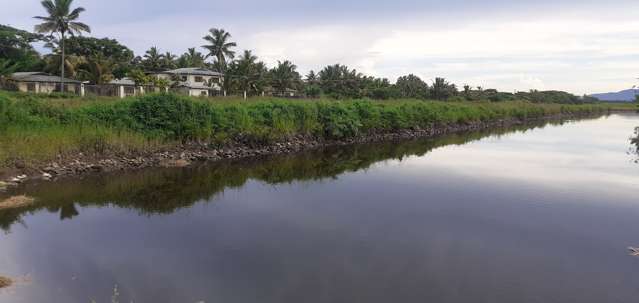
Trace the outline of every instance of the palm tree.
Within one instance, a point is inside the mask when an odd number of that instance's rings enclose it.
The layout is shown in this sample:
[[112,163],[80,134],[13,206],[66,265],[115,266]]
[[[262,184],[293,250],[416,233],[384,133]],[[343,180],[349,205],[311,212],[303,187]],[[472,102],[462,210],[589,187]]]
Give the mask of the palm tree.
[[93,56],[86,58],[86,62],[79,67],[78,73],[80,77],[91,82],[95,84],[104,84],[114,79],[113,71],[116,67],[116,63],[111,59],[106,57],[102,54],[97,53]]
[[229,75],[225,78],[230,79],[230,81],[242,91],[245,99],[246,99],[249,91],[253,90],[258,92],[258,86],[261,86],[266,67],[263,62],[257,62],[258,58],[249,50],[245,50],[242,56],[237,60],[232,62]]
[[86,62],[86,60],[84,57],[73,55],[66,55],[63,59],[60,53],[52,53],[44,56],[44,71],[48,73],[54,73],[63,69],[71,78],[75,77],[78,71],[78,67],[82,64]]
[[189,48],[187,52],[185,53],[179,58],[178,63],[179,67],[185,68],[188,67],[194,67],[201,68],[205,66],[204,62],[205,60],[204,56],[199,52],[197,52],[195,48]]
[[[75,33],[80,34],[83,32],[92,32],[89,26],[83,23],[77,21],[81,13],[85,11],[84,7],[79,7],[71,10],[71,6],[74,0],[43,0],[41,3],[49,15],[45,17],[41,16],[37,16],[33,18],[45,21],[44,22],[35,26],[35,31],[39,33],[49,33],[51,34],[58,33],[61,44],[61,57],[60,62],[61,74],[61,78],[65,77],[65,47],[65,39],[67,34],[74,35]],[[61,90],[64,91],[64,81],[61,79]]]
[[152,71],[157,71],[161,70],[163,65],[164,55],[159,52],[158,48],[154,46],[147,50],[143,58],[142,63],[142,64],[147,70]]
[[223,72],[226,68],[226,59],[233,59],[235,55],[235,51],[230,50],[238,45],[234,42],[228,42],[232,38],[231,34],[222,29],[213,28],[209,30],[209,35],[202,38],[211,44],[201,46],[209,51],[206,57],[215,57],[219,66],[222,70],[220,71]]
[[167,69],[174,69],[176,66],[176,62],[177,56],[173,54],[170,52],[166,52],[163,56],[163,67]]
[[278,60],[278,65],[276,68],[272,69],[270,73],[272,78],[272,85],[280,94],[284,94],[287,89],[292,89],[296,87],[301,81],[300,74],[296,70],[298,66],[287,60],[282,62]]

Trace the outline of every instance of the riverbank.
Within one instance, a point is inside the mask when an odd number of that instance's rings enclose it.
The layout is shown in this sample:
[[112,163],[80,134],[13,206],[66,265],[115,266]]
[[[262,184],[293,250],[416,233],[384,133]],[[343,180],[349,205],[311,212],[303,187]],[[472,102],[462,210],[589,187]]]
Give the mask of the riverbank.
[[454,103],[413,100],[375,101],[358,101],[258,99],[246,102],[233,100],[213,101],[168,95],[158,95],[122,100],[51,100],[36,96],[0,94],[0,125],[4,131],[0,138],[0,181],[0,188],[10,186],[32,179],[52,179],[64,176],[162,166],[184,166],[197,161],[233,159],[292,152],[326,146],[434,136],[449,133],[520,124],[531,121],[580,117],[607,113],[611,109],[605,105],[579,105],[535,104],[526,102],[478,103]]

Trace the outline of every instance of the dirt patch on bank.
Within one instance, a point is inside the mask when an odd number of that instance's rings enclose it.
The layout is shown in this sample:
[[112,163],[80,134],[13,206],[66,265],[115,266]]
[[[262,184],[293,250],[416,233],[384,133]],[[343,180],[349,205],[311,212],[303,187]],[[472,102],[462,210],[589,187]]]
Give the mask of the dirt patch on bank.
[[35,199],[24,195],[19,195],[21,196],[14,196],[6,199],[2,201],[0,201],[0,210],[11,209],[19,208],[28,206],[32,205],[35,201]]
[[13,283],[14,282],[10,279],[6,277],[0,276],[0,289],[8,287],[12,285]]

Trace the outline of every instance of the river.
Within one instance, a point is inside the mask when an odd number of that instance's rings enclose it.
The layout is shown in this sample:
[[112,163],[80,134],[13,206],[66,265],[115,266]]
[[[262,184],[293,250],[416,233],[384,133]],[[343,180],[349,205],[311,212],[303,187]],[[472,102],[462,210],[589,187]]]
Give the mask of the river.
[[0,291],[0,302],[110,302],[117,284],[120,302],[210,302],[507,302],[636,302],[639,297],[639,257],[630,256],[627,247],[639,245],[639,163],[630,139],[639,123],[639,115],[615,114],[607,117],[542,124],[409,141],[348,146],[248,160],[210,163],[186,168],[154,169],[24,185],[1,197],[24,194],[36,198],[36,204],[25,208],[0,211],[0,274],[16,279],[15,286]]

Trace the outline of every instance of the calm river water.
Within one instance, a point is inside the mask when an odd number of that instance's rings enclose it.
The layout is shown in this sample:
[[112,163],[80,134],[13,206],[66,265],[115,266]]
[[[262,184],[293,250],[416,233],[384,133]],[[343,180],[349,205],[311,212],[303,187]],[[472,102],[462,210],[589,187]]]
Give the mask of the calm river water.
[[0,302],[111,302],[114,285],[118,285],[121,302],[222,302],[226,303],[247,302],[544,302],[637,302],[639,298],[639,257],[629,256],[627,246],[639,246],[639,166],[629,140],[639,122],[639,115],[625,114],[593,119],[450,136],[434,139],[343,147],[247,161],[214,163],[185,169],[153,169],[132,173],[96,176],[78,180],[31,185],[9,194],[26,194],[37,198],[37,204],[26,209],[0,211],[0,274],[19,279],[15,287],[0,291]]

